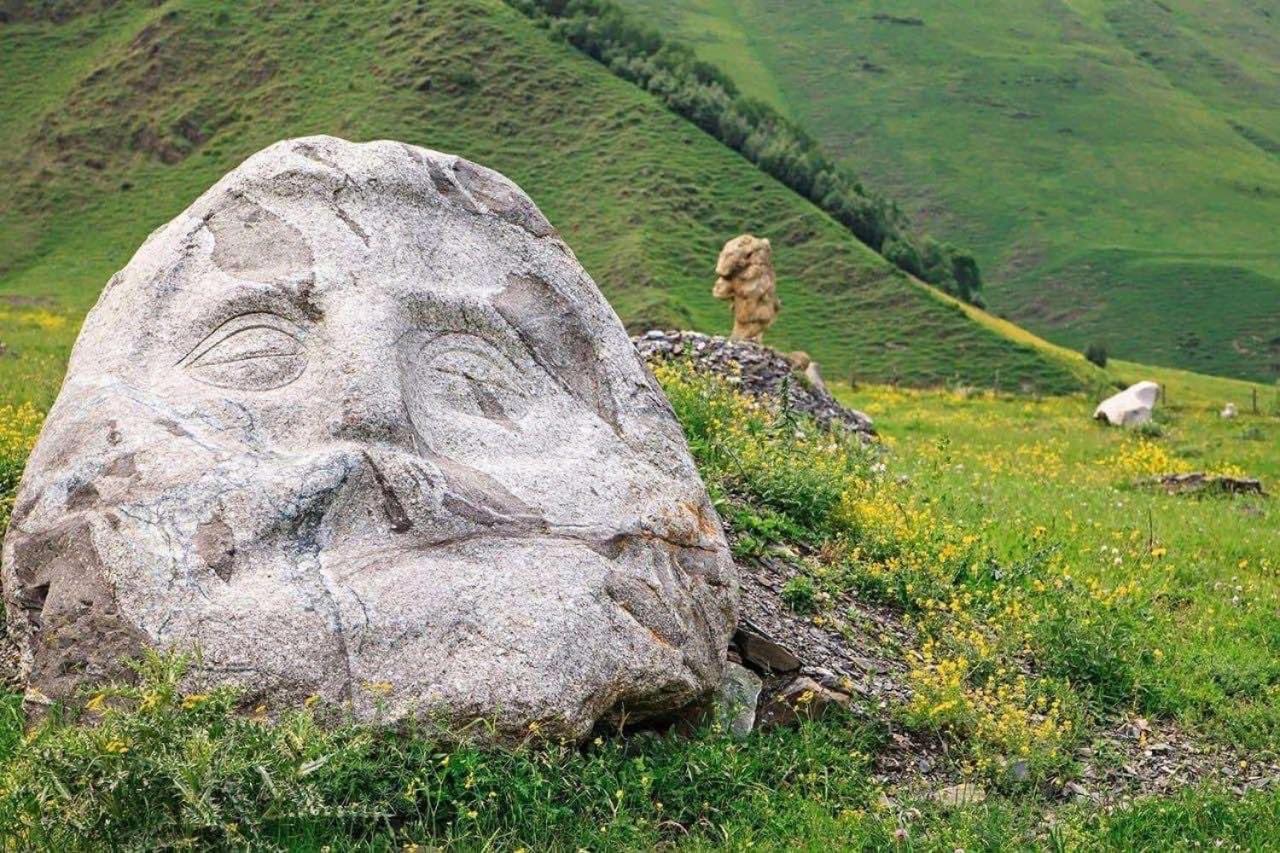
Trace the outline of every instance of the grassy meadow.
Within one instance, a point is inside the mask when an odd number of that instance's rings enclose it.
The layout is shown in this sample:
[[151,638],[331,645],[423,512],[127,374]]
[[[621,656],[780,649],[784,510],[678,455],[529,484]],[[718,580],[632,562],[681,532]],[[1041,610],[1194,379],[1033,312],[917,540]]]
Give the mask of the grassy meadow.
[[1274,235],[1280,204],[1280,17],[1267,3],[1116,0],[960,3],[935,0],[849,2],[734,0],[619,0],[647,23],[695,47],[699,55],[725,69],[745,91],[770,103],[814,134],[829,151],[902,205],[924,228],[974,249],[985,274],[987,304],[1033,331],[1078,351],[1098,340],[1124,359],[1268,381],[1280,375],[1280,257]]
[[[138,684],[104,689],[88,699],[89,728],[64,719],[23,733],[16,695],[0,700],[0,820],[14,849],[76,849],[96,843],[362,849],[442,844],[460,849],[814,848],[953,849],[1267,847],[1280,793],[1267,788],[1238,795],[1221,769],[1161,793],[1095,790],[1100,802],[1063,795],[1071,783],[1095,785],[1092,767],[1129,761],[1105,735],[1127,721],[1148,720],[1153,739],[1176,726],[1179,749],[1228,752],[1232,774],[1273,761],[1280,746],[1280,529],[1272,497],[1169,496],[1134,485],[1151,474],[1193,469],[1260,476],[1272,489],[1280,472],[1277,413],[1223,420],[1204,402],[1162,410],[1153,428],[1123,431],[1094,424],[1084,397],[1016,397],[966,389],[840,388],[840,397],[872,414],[886,440],[884,457],[762,406],[717,381],[676,366],[658,370],[716,504],[738,537],[738,558],[748,567],[755,553],[791,553],[795,572],[786,594],[798,616],[822,624],[846,594],[896,613],[915,639],[903,649],[909,700],[734,740],[710,723],[693,736],[603,733],[583,747],[543,742],[534,729],[523,744],[497,749],[450,745],[427,726],[396,732],[345,725],[335,711],[309,705],[278,721],[239,709],[232,694],[183,694],[178,659],[145,662]],[[895,731],[944,745],[941,778],[981,786],[986,801],[956,808],[931,797],[938,780],[884,780],[876,758],[892,748]],[[32,427],[27,409],[7,410],[6,452],[21,454]]]
[[[1115,711],[1175,719],[1233,744],[1270,751],[1280,744],[1280,671],[1275,648],[1280,631],[1280,519],[1272,498],[1173,495],[1134,484],[1154,475],[1194,470],[1260,478],[1273,492],[1280,475],[1280,398],[1263,399],[1262,414],[1222,419],[1219,404],[1190,403],[1160,410],[1151,430],[1108,429],[1089,420],[1093,401],[1075,397],[1032,399],[1000,398],[985,392],[904,390],[878,387],[843,392],[842,397],[878,418],[902,473],[958,523],[992,544],[997,563],[1043,562],[1049,574],[1036,580],[1055,589],[1081,585],[1107,606],[1079,621],[1048,616],[1053,629],[1040,638],[1046,656],[1062,658],[1051,665],[1078,685],[1100,676],[1094,699]],[[1079,660],[1069,657],[1078,642]]]
[[[710,297],[713,261],[722,241],[746,229],[773,237],[784,311],[768,343],[814,354],[841,400],[874,416],[885,453],[822,432],[677,365],[657,370],[744,567],[764,554],[790,562],[786,598],[798,618],[831,625],[850,600],[892,615],[910,641],[899,650],[907,699],[735,739],[710,721],[692,735],[601,732],[583,745],[548,742],[535,728],[522,743],[483,748],[424,724],[398,730],[349,724],[339,710],[313,703],[272,719],[227,693],[184,693],[181,657],[139,661],[139,680],[86,695],[86,709],[27,726],[17,694],[0,689],[0,851],[121,849],[460,850],[835,849],[940,850],[1274,848],[1280,791],[1233,791],[1237,778],[1268,774],[1280,751],[1280,512],[1273,497],[1171,496],[1139,484],[1150,475],[1195,470],[1259,477],[1270,492],[1280,491],[1280,388],[1114,358],[1103,370],[1011,323],[904,278],[818,210],[600,66],[536,30],[499,0],[317,3],[104,2],[59,22],[17,15],[0,32],[0,366],[0,522],[6,522],[19,475],[58,387],[79,324],[105,282],[147,236],[247,155],[281,137],[323,132],[359,139],[390,137],[466,155],[517,179],[555,223],[628,325],[729,330],[730,310]],[[910,181],[924,154],[901,134],[928,141],[937,175],[977,174],[961,127],[940,95],[933,129],[919,104],[870,123],[894,125],[902,172],[868,134],[853,165],[902,191],[918,213],[940,192],[935,221],[1044,264],[1074,257],[1053,234],[1066,214],[1026,211],[1051,197],[995,199],[1020,178],[1017,156],[1065,162],[1033,142],[979,188]],[[742,2],[671,4],[655,21],[705,22],[707,50],[747,86],[827,137],[835,79],[857,63],[830,63],[830,77],[811,78],[797,56],[779,66]],[[1111,26],[1113,3],[1056,4],[1045,22],[1010,3],[1008,26],[1042,47],[1055,21],[1094,47],[1065,46],[1085,71],[1149,78],[1128,59],[1112,67],[1094,28]],[[1134,280],[1137,293],[1159,296],[1160,320],[1138,324],[1132,351],[1112,340],[1112,353],[1259,376],[1248,359],[1164,357],[1159,335],[1185,321],[1164,275]],[[1108,782],[1116,768],[1146,760],[1114,732],[1140,722],[1151,738],[1203,757],[1203,769],[1168,787]],[[1152,427],[1105,429],[1088,417],[1100,394],[1148,377],[1168,392]],[[935,35],[971,40],[960,6],[926,5],[925,26],[877,22],[887,52]],[[1244,224],[1196,263],[1244,266],[1270,277],[1270,247],[1247,256]],[[885,773],[903,738],[930,745],[931,774]],[[1012,256],[995,258],[997,307],[1017,305],[1021,286]],[[1153,221],[1142,251],[1162,252],[1183,239],[1177,223]],[[980,787],[984,801],[956,807],[933,796],[942,784]],[[1266,75],[1266,42],[1249,41],[1234,60],[1249,74]],[[1280,137],[1266,110],[1233,110],[1257,139]],[[1267,170],[1209,131],[1191,124],[1270,188]],[[794,13],[788,25],[819,49],[843,31],[810,33],[813,17]],[[1207,351],[1245,331],[1209,316]],[[900,98],[918,98],[933,54],[924,52]],[[868,84],[848,88],[850,109],[888,83],[866,68]],[[791,98],[797,80],[812,81],[812,99]],[[1228,10],[1218,23],[1240,36],[1240,17]],[[1085,185],[1067,206],[1078,215],[1089,203]],[[1025,63],[1004,40],[1000,63]],[[1080,119],[1078,133],[1117,133]],[[980,85],[949,81],[969,101]],[[1227,401],[1240,409],[1233,421],[1217,415]],[[1234,190],[1204,197],[1226,208]]]

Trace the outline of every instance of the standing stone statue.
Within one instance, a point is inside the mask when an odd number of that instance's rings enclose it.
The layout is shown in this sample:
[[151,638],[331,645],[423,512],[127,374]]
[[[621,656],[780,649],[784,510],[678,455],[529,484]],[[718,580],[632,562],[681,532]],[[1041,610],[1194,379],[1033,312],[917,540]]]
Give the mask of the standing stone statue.
[[772,324],[782,306],[776,294],[776,278],[772,262],[770,241],[746,233],[728,241],[720,252],[716,267],[717,279],[713,291],[714,298],[733,301],[734,325],[731,338],[759,343],[765,330]]
[[113,276],[82,328],[63,387],[29,462],[4,545],[3,596],[31,702],[73,701],[80,687],[125,674],[124,661],[148,648],[201,651],[189,676],[192,689],[227,683],[244,687],[247,702],[279,707],[313,696],[350,708],[358,719],[441,716],[456,723],[487,717],[501,735],[583,736],[597,720],[642,719],[696,702],[718,686],[736,616],[737,579],[725,538],[672,413],[601,293],[529,198],[506,177],[456,157],[389,141],[359,144],[315,136],[278,143],[250,158],[149,238],[124,270]]

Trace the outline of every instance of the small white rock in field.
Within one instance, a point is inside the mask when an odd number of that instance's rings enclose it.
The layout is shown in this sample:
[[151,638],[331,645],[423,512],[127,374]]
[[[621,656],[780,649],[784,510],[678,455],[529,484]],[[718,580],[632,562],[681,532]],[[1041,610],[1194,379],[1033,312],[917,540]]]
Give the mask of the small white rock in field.
[[1154,382],[1142,381],[1101,402],[1093,414],[1094,419],[1103,419],[1113,426],[1136,426],[1151,420],[1152,411],[1160,393],[1160,386]]

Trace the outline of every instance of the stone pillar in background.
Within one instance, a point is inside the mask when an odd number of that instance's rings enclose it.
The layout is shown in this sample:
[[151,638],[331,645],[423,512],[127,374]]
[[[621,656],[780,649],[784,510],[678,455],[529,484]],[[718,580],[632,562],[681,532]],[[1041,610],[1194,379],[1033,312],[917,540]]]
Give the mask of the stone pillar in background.
[[744,234],[727,241],[721,252],[716,265],[717,280],[712,293],[717,299],[733,301],[734,325],[731,339],[760,342],[764,332],[772,323],[781,309],[781,303],[776,294],[776,278],[772,262],[770,240]]

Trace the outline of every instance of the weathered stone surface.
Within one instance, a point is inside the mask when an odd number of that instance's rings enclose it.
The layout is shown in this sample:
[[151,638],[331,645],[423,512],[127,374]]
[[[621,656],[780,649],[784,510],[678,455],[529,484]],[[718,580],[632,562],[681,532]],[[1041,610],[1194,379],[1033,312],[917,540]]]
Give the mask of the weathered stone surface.
[[[863,413],[842,406],[822,385],[813,383],[805,373],[797,371],[791,357],[763,345],[693,332],[653,330],[633,338],[636,347],[647,362],[654,363],[664,361],[689,361],[700,370],[720,375],[746,393],[773,404],[789,406],[792,410],[812,416],[821,426],[828,427],[838,424],[869,439],[875,435],[871,418]],[[814,363],[808,362],[802,370],[812,368]]]
[[726,666],[719,695],[717,699],[718,705],[717,711],[720,724],[734,737],[744,738],[755,728],[757,705],[762,688],[762,679],[750,670],[737,663],[729,662]]
[[1203,472],[1190,472],[1186,473],[1170,473],[1151,478],[1145,482],[1163,489],[1170,494],[1180,494],[1205,492],[1227,494],[1265,494],[1262,484],[1257,478],[1235,477],[1223,475],[1207,474]]
[[0,690],[13,691],[20,691],[22,687],[22,680],[20,674],[20,653],[8,635],[7,631],[0,630]]
[[4,547],[3,594],[30,693],[66,701],[80,685],[121,673],[121,660],[145,648],[202,649],[192,682],[241,684],[254,700],[279,705],[313,695],[350,706],[357,718],[444,715],[455,721],[487,716],[510,735],[537,721],[546,733],[580,737],[598,719],[642,719],[708,697],[717,689],[736,614],[737,580],[721,526],[688,454],[679,426],[604,298],[532,202],[507,178],[458,158],[394,142],[357,144],[318,136],[279,143],[252,157],[147,240],[126,268],[112,278],[83,326],[65,383],[29,463]]
[[953,809],[980,804],[986,800],[986,794],[984,789],[974,783],[963,783],[936,790],[931,797],[944,809]]
[[1093,417],[1107,422],[1115,426],[1136,426],[1151,420],[1152,412],[1160,393],[1160,386],[1154,382],[1144,381],[1131,386],[1123,391],[1104,400],[1095,410]]
[[806,351],[794,351],[786,355],[792,365],[793,369],[803,375],[807,384],[812,388],[822,393],[827,393],[827,388],[821,375],[818,362],[814,361]]
[[772,262],[770,240],[747,234],[743,234],[728,241],[723,247],[716,264],[717,280],[713,288],[714,298],[732,301],[734,314],[733,340],[760,342],[764,331],[771,325],[782,307],[776,293],[776,277]]

